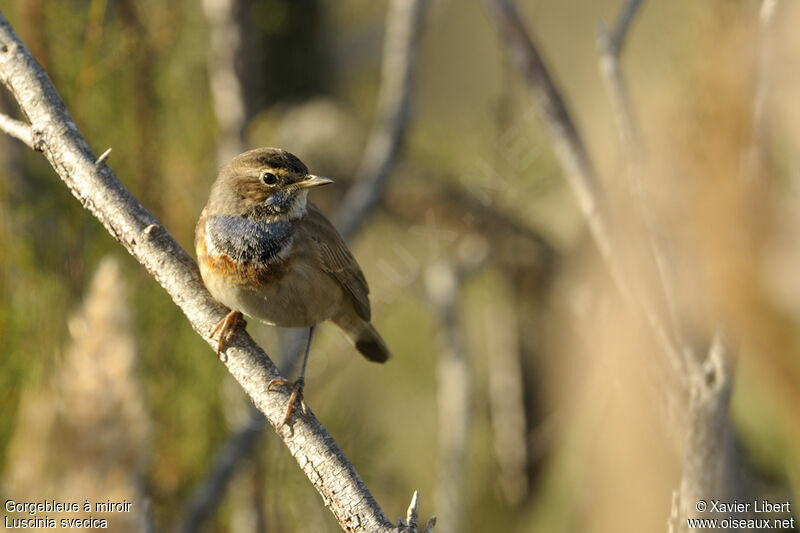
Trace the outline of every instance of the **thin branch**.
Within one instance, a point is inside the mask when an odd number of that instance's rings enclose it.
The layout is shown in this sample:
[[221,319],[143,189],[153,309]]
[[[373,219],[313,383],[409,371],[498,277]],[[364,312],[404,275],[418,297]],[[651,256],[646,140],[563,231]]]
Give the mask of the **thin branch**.
[[12,118],[4,114],[0,113],[0,129],[8,135],[21,141],[29,147],[34,149],[32,133],[30,125],[18,120]]
[[586,148],[562,96],[523,24],[512,0],[484,0],[496,20],[499,33],[506,43],[508,50],[524,77],[553,139],[555,151],[589,228],[590,233],[606,264],[612,279],[623,297],[632,308],[640,310],[667,356],[677,379],[684,381],[686,374],[686,363],[683,353],[679,350],[664,323],[650,302],[641,295],[635,294],[622,267],[611,237],[603,194]]
[[[78,199],[106,228],[157,280],[186,315],[193,328],[212,347],[216,345],[209,333],[228,311],[213,299],[204,287],[195,263],[166,230],[120,183],[107,165],[94,165],[97,159],[78,130],[48,77],[13,31],[5,17],[0,12],[0,80],[6,86],[30,121],[32,146],[43,153],[58,174]],[[393,531],[394,527],[344,454],[317,419],[310,412],[305,416],[295,415],[290,426],[277,432],[344,530],[376,532]],[[242,328],[233,335],[225,353],[225,365],[273,426],[277,427],[284,417],[288,393],[267,390],[267,382],[281,376],[273,363]]]
[[221,166],[243,151],[243,134],[247,118],[247,108],[243,83],[236,68],[242,55],[243,39],[242,30],[239,20],[240,0],[203,0],[202,5],[204,14],[209,25],[210,40],[208,64],[208,74],[213,106],[218,129],[218,139],[217,160]]
[[625,40],[629,32],[629,27],[635,16],[642,0],[629,0],[619,14],[617,20],[613,33],[609,42],[609,51],[614,57],[619,57],[624,46]]
[[621,139],[628,154],[635,160],[639,159],[641,150],[639,134],[636,127],[625,83],[623,82],[619,62],[623,44],[637,7],[641,5],[642,0],[630,0],[620,15],[621,20],[615,32],[610,34],[605,24],[601,21],[597,26],[597,45],[600,52],[600,70],[607,85],[614,108]]
[[391,175],[401,150],[410,118],[415,67],[417,59],[424,11],[428,3],[424,0],[392,0],[387,15],[386,37],[384,42],[382,75],[377,105],[377,119],[369,139],[357,174],[358,178],[342,201],[340,210],[334,218],[335,224],[346,241],[353,237],[378,203]]
[[515,506],[520,505],[528,494],[527,468],[529,464],[526,435],[526,414],[524,396],[525,388],[520,349],[519,318],[512,306],[512,299],[506,287],[493,290],[493,297],[488,299],[482,310],[487,353],[492,353],[488,369],[489,414],[491,419],[492,435],[499,484],[506,501]]
[[779,0],[763,0],[759,16],[759,40],[752,117],[752,130],[751,139],[746,161],[749,166],[745,169],[753,176],[760,175],[765,169],[766,154],[769,148],[769,123],[767,110],[769,93],[771,88],[773,65],[773,57],[774,27],[779,7]]
[[463,340],[458,309],[459,300],[463,279],[457,265],[450,261],[441,260],[430,265],[425,272],[425,286],[428,299],[438,313],[442,330],[442,340],[437,363],[437,397],[438,413],[437,417],[438,447],[438,478],[436,490],[436,503],[439,516],[445,517],[440,529],[448,533],[462,530],[466,502],[465,469],[470,424],[471,371]]
[[249,418],[242,428],[233,434],[222,449],[217,453],[209,472],[204,480],[193,493],[189,501],[185,515],[185,520],[180,528],[180,532],[191,533],[201,530],[201,526],[215,515],[225,489],[235,473],[242,458],[250,455],[254,450],[260,436],[266,427],[264,415],[259,411],[251,406]]
[[[667,316],[672,335],[679,348],[682,346],[679,327],[677,323],[677,309],[673,279],[669,263],[662,248],[659,244],[659,234],[641,177],[643,170],[643,150],[640,133],[636,125],[626,85],[623,79],[620,63],[620,59],[627,34],[643,0],[629,0],[619,14],[615,30],[611,34],[601,21],[597,26],[597,45],[599,52],[599,69],[607,87],[612,105],[623,150],[628,159],[626,172],[629,191],[633,205],[645,231],[648,248],[655,264],[661,297],[667,310]],[[687,358],[685,362],[688,367],[694,362]]]

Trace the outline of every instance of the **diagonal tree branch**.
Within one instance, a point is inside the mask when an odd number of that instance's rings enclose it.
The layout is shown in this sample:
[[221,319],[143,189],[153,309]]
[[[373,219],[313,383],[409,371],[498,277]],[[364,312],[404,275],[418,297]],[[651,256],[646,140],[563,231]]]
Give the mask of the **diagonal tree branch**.
[[665,353],[677,379],[685,384],[687,363],[683,353],[677,346],[659,314],[648,299],[634,290],[623,268],[613,240],[609,224],[605,198],[587,150],[562,96],[524,25],[512,0],[483,0],[496,20],[499,33],[505,42],[509,53],[524,77],[552,137],[556,153],[594,241],[599,250],[614,283],[631,308],[641,312]]
[[[0,12],[0,80],[12,94],[30,123],[32,147],[44,155],[75,196],[138,261],[155,277],[185,314],[194,330],[211,346],[216,346],[209,334],[228,311],[213,299],[204,287],[195,263],[166,230],[121,184],[107,165],[97,159],[81,135],[48,77],[19,39],[4,16]],[[396,530],[339,447],[310,411],[307,416],[295,416],[290,427],[285,427],[277,432],[343,529],[350,531],[385,532]],[[274,427],[280,425],[289,394],[276,391],[267,394],[267,382],[281,376],[270,359],[243,330],[239,329],[232,337],[223,357],[226,367]]]

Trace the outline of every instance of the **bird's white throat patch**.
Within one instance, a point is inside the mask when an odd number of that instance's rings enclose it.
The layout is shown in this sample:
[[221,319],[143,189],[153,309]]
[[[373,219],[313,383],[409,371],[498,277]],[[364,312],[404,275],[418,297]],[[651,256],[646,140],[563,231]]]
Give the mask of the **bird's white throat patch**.
[[291,220],[296,220],[303,217],[306,213],[307,207],[307,200],[308,190],[302,189],[296,193],[295,198],[287,214],[288,218]]

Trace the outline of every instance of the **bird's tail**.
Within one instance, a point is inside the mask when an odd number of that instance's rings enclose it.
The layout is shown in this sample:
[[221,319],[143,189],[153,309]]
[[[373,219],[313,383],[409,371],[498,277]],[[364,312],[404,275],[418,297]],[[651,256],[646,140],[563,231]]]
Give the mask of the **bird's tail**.
[[372,361],[381,363],[386,361],[391,357],[391,353],[382,338],[370,323],[360,318],[349,315],[341,315],[333,318],[333,321],[340,327],[355,346],[358,351],[368,359]]

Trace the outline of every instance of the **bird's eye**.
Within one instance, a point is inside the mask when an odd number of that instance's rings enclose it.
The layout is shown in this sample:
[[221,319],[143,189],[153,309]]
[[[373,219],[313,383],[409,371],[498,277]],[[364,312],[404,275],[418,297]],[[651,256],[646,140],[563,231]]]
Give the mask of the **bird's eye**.
[[268,172],[263,172],[260,178],[263,183],[267,185],[274,185],[277,183],[278,179],[274,173]]

